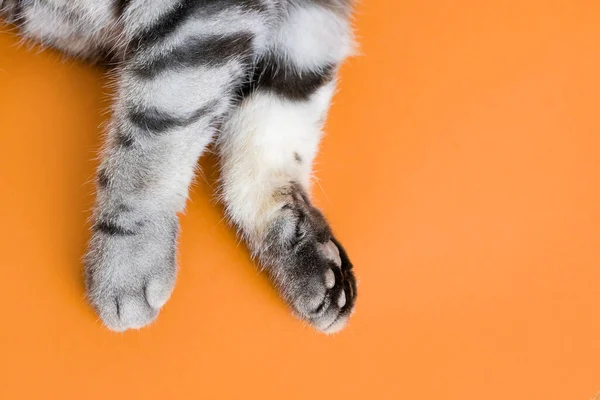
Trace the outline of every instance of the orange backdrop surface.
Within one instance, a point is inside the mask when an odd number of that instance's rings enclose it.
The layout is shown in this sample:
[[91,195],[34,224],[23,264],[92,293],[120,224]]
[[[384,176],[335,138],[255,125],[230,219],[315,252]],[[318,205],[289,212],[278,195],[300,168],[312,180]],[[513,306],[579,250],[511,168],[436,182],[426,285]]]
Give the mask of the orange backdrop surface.
[[204,177],[194,186],[182,229],[179,280],[171,299],[152,328],[117,335],[104,329],[84,300],[80,260],[85,248],[102,122],[107,118],[108,90],[99,70],[71,61],[64,62],[56,52],[19,47],[15,35],[0,33],[0,399],[231,399],[590,400],[600,389],[600,3],[595,0],[551,1],[547,0],[364,0],[355,20],[362,54],[346,63],[317,165],[319,181],[313,194],[352,256],[360,280],[357,310],[348,328],[336,336],[322,336],[292,317],[229,229],[213,196],[216,175],[214,160],[206,159]]

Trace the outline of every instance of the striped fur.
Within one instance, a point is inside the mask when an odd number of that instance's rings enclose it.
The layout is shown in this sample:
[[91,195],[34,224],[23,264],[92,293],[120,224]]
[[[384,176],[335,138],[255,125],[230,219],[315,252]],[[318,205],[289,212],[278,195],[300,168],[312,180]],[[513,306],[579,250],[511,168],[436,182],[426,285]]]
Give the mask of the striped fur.
[[351,262],[321,213],[309,201],[311,167],[321,136],[321,128],[333,93],[338,66],[352,51],[353,44],[349,21],[351,7],[350,0],[2,0],[0,6],[6,19],[18,25],[23,35],[74,56],[98,62],[108,57],[117,62],[116,73],[118,86],[106,143],[98,173],[93,232],[85,262],[87,296],[107,327],[118,331],[145,326],[154,320],[172,292],[176,275],[176,246],[179,229],[177,214],[183,211],[197,161],[208,144],[215,140],[221,159],[221,196],[229,218],[295,314],[325,333],[334,332],[344,327],[353,309],[357,290]]

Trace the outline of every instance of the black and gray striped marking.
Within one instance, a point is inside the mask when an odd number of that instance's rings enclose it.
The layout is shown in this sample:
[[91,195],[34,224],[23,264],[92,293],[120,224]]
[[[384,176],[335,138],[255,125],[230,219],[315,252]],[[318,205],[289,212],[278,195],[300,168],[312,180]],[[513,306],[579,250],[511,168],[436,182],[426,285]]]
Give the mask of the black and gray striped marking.
[[125,12],[127,8],[130,4],[132,0],[115,0],[115,12],[118,18],[119,17]]
[[287,62],[276,57],[263,57],[255,66],[252,76],[242,89],[242,94],[244,97],[256,90],[260,90],[271,91],[290,100],[297,101],[306,101],[321,87],[334,79],[337,67],[333,64],[326,64],[317,69],[302,71]]
[[93,228],[96,232],[100,232],[110,236],[133,236],[139,233],[138,232],[130,229],[127,229],[111,221],[98,221],[94,224]]
[[143,51],[152,46],[159,41],[175,32],[180,26],[190,18],[201,13],[205,15],[215,14],[226,9],[236,7],[242,9],[259,12],[266,12],[266,5],[260,0],[182,0],[171,11],[167,13],[157,22],[143,30],[131,43],[131,49],[134,51]]
[[252,54],[252,44],[254,36],[248,32],[239,32],[234,34],[225,36],[219,35],[212,35],[208,36],[191,38],[182,45],[167,52],[161,54],[150,60],[145,60],[138,65],[133,67],[133,71],[139,76],[145,79],[150,79],[163,72],[169,70],[199,66],[211,66],[215,67],[223,65],[233,59],[239,58],[240,61],[248,63]]
[[155,135],[163,133],[176,128],[183,128],[192,124],[198,121],[202,118],[211,115],[217,105],[217,101],[213,101],[195,111],[188,116],[182,117],[173,115],[165,111],[160,110],[156,108],[147,108],[139,110],[131,109],[128,115],[129,121],[136,127],[144,132]]
[[99,187],[104,188],[108,187],[110,183],[110,179],[105,169],[100,169],[97,176],[97,180]]
[[117,145],[123,148],[130,148],[135,144],[135,140],[134,139],[131,135],[126,133],[121,130],[118,130],[115,136]]

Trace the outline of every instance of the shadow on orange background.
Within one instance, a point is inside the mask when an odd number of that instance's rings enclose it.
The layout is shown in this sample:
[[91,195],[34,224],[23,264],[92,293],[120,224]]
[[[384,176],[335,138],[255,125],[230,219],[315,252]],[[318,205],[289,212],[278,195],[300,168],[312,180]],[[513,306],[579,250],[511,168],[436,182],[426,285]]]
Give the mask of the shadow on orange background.
[[248,399],[324,399],[589,400],[600,388],[600,3],[593,1],[371,0],[358,7],[357,28],[364,55],[350,60],[342,71],[341,89],[333,106],[317,168],[320,181],[314,193],[352,257],[361,283],[357,310],[348,328],[336,337],[322,336],[292,317],[225,224],[212,196],[215,174],[211,167],[194,187],[182,227],[179,282],[155,326],[118,335],[103,329],[83,298],[80,260],[85,246],[100,128],[108,104],[101,72],[46,51],[41,54],[16,46],[17,37],[0,33],[0,333],[0,399]]

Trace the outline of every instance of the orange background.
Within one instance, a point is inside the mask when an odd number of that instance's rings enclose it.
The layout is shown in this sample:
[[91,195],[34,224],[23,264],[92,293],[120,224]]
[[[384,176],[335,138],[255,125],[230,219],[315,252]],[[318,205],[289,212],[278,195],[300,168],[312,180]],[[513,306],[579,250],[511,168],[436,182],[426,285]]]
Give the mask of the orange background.
[[100,124],[106,119],[107,89],[99,71],[62,58],[50,50],[41,54],[16,46],[17,37],[0,34],[0,310],[0,399],[324,399],[589,400],[600,388],[600,3],[596,0],[547,1],[413,0],[365,0],[358,10],[357,27],[363,55],[349,61],[342,71],[341,92],[336,96],[317,168],[320,181],[314,195],[352,256],[361,283],[356,313],[347,329],[335,337],[323,336],[291,317],[266,280],[251,264],[246,251],[223,221],[221,211],[212,198],[215,177],[214,160],[204,160],[205,175],[193,189],[181,236],[179,282],[157,323],[149,329],[118,334],[104,330],[84,300],[80,259],[86,246]]

